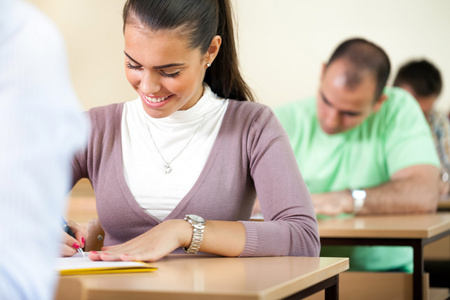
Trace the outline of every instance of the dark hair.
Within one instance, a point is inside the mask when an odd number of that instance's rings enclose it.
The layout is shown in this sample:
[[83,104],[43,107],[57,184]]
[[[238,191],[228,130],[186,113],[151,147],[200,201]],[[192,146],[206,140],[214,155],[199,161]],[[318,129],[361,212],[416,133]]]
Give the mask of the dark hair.
[[441,75],[439,70],[430,62],[424,59],[423,60],[411,61],[403,65],[399,70],[394,81],[394,86],[399,86],[405,84],[411,87],[418,96],[426,97],[434,95],[437,96],[440,94],[443,85]]
[[243,79],[239,70],[233,27],[232,9],[229,0],[127,0],[124,6],[123,13],[124,29],[127,24],[138,21],[152,30],[178,29],[189,39],[191,49],[199,48],[202,52],[206,53],[214,36],[219,35],[222,39],[221,48],[213,64],[207,69],[204,80],[218,96],[243,101],[254,101],[255,99],[248,86]]
[[327,64],[327,68],[333,62],[339,59],[345,59],[354,67],[350,70],[351,76],[349,77],[353,79],[354,86],[358,84],[362,73],[360,72],[367,70],[373,73],[376,79],[375,102],[381,96],[388,79],[391,67],[389,57],[383,49],[373,43],[361,38],[354,38],[347,40],[340,44],[333,53]]

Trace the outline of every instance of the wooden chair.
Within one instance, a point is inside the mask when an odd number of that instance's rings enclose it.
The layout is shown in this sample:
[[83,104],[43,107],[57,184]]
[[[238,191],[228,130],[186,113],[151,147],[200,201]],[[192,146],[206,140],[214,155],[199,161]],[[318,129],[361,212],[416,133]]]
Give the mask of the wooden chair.
[[87,224],[88,235],[85,246],[84,251],[100,251],[103,245],[104,239],[105,234],[103,229],[100,224],[99,220],[97,218],[89,220],[88,225]]

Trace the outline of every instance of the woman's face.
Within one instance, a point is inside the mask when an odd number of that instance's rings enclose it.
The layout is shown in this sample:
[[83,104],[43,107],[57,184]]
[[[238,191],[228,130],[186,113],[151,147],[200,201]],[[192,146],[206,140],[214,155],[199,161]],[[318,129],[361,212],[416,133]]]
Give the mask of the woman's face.
[[127,80],[138,93],[141,99],[145,112],[152,117],[161,118],[169,116],[176,111],[189,109],[199,100],[203,92],[203,81],[207,63],[212,61],[209,53],[201,53],[199,49],[191,49],[188,45],[188,40],[184,38],[174,30],[163,30],[153,31],[145,27],[134,24],[130,24],[125,26],[125,66]]

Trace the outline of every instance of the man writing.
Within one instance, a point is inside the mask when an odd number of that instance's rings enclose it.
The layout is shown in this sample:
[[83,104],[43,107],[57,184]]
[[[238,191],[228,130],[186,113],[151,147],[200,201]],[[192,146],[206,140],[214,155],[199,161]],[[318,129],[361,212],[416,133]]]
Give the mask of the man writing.
[[[327,64],[323,66],[318,92],[315,97],[281,106],[275,111],[288,134],[300,169],[311,194],[316,211],[319,216],[335,216],[347,213],[362,214],[380,214],[423,213],[435,211],[438,201],[439,163],[428,126],[416,102],[407,92],[396,88],[385,88],[390,70],[389,58],[380,47],[363,39],[352,39],[344,42],[335,50]],[[321,256],[350,256],[351,270],[389,270],[412,271],[412,249],[407,247],[322,247]]]

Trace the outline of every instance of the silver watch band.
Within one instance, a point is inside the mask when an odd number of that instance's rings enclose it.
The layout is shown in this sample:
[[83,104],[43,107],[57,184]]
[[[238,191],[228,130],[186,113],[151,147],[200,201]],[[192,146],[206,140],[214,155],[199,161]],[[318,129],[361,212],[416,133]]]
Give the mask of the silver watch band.
[[185,220],[193,227],[193,234],[191,242],[189,248],[184,248],[185,252],[191,254],[195,254],[199,251],[201,244],[203,240],[203,234],[205,227],[205,223],[204,219],[198,216],[194,215],[186,215],[184,219]]

